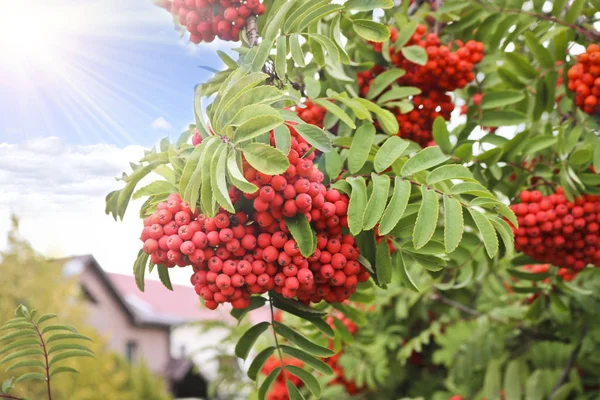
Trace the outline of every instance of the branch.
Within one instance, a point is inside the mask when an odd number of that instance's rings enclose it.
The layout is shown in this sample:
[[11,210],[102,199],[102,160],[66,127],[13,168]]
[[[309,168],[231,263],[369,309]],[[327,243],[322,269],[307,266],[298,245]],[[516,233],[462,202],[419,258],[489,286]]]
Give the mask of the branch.
[[426,1],[424,0],[415,0],[410,6],[408,10],[408,15],[410,16],[415,14],[423,3]]
[[257,21],[257,17],[254,15],[252,15],[247,18],[246,25],[247,37],[249,44],[250,48],[254,47],[257,44],[259,36],[258,32]]
[[286,370],[283,358],[282,352],[280,348],[279,343],[277,336],[277,334],[275,331],[275,319],[274,314],[273,299],[270,295],[269,298],[269,302],[271,317],[271,325],[275,344],[281,364],[282,372],[287,379],[287,377]]
[[12,399],[21,400],[21,398],[16,397],[6,394],[0,394],[0,398]]
[[38,334],[43,350],[45,362],[45,370],[46,374],[47,390],[48,400],[52,400],[51,388],[50,377],[50,369],[49,365],[48,354],[45,342],[43,336],[34,320],[31,317],[31,322]]
[[559,379],[557,383],[552,390],[547,399],[551,399],[557,390],[567,381],[569,374],[571,370],[575,364],[577,358],[581,350],[583,342],[587,334],[588,330],[587,325],[585,325],[578,343],[574,350],[572,352],[569,358],[568,362]]
[[539,19],[553,22],[557,24],[565,26],[578,32],[583,35],[588,39],[592,41],[600,41],[600,33],[594,30],[590,29],[586,29],[578,25],[569,23],[547,14],[528,11],[526,11],[519,9],[511,9],[493,8],[491,4],[486,3],[481,0],[476,0],[481,6],[491,11],[500,11],[505,13],[514,14],[523,14],[535,17]]

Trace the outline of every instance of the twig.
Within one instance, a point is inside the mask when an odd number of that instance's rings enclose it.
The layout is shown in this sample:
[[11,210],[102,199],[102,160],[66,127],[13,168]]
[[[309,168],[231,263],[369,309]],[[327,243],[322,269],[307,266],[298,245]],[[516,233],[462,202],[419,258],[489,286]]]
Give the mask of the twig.
[[589,30],[575,24],[572,24],[547,14],[521,10],[522,9],[508,9],[496,8],[490,7],[493,5],[480,0],[475,0],[483,7],[490,11],[501,11],[505,13],[514,14],[522,14],[531,16],[535,17],[539,19],[550,21],[555,23],[561,25],[568,27],[580,33],[590,40],[595,41],[600,41],[600,33],[595,31]]
[[52,400],[51,388],[50,377],[50,369],[47,350],[44,338],[37,325],[33,320],[33,318],[32,317],[31,322],[32,324],[35,328],[38,334],[43,350],[45,362],[46,380],[47,384],[47,388],[48,400]]
[[281,364],[282,371],[286,370],[284,362],[283,357],[279,344],[277,336],[277,334],[275,331],[275,322],[273,302],[273,298],[269,295],[269,302],[271,317],[271,323],[275,345],[276,348],[278,352],[279,357]]
[[0,398],[12,399],[21,400],[21,398],[16,397],[6,394],[0,394]]
[[587,334],[588,330],[587,324],[585,325],[578,343],[574,350],[572,351],[567,364],[562,373],[557,383],[552,390],[547,399],[551,399],[555,393],[567,380],[570,372],[574,365],[581,350],[583,342]]
[[254,47],[257,44],[259,36],[258,31],[257,21],[257,17],[253,15],[252,15],[247,18],[246,26],[247,36],[247,37],[250,48]]
[[[415,0],[410,6],[408,9],[408,15],[414,15],[420,7],[425,1],[426,0]],[[404,0],[406,1],[408,0]]]

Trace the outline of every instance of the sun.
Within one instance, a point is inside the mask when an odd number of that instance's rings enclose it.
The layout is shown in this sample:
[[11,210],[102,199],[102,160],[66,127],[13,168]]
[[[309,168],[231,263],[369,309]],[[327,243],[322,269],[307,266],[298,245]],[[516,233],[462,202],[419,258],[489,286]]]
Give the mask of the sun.
[[1,11],[0,16],[0,63],[4,73],[10,75],[17,73],[22,76],[31,73],[46,75],[61,69],[68,60],[68,55],[77,44],[75,38],[79,25],[72,22],[77,20],[69,9],[63,6],[51,5],[47,2],[38,0],[20,1],[0,0]]

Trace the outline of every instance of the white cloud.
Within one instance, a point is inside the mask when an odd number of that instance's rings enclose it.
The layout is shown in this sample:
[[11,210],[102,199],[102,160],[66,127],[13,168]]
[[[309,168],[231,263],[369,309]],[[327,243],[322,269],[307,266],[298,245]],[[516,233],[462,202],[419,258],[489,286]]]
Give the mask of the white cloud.
[[168,130],[172,129],[172,125],[163,117],[160,117],[153,121],[151,125],[153,129],[158,130]]
[[[0,184],[2,195],[0,199],[0,249],[6,248],[6,234],[10,228],[10,214],[14,212],[20,219],[21,234],[39,251],[54,257],[92,253],[105,269],[114,272],[131,273],[134,260],[141,245],[139,238],[142,226],[137,214],[143,201],[131,201],[124,222],[116,222],[104,213],[104,198],[108,192],[122,187],[122,183],[113,179],[129,169],[129,162],[138,160],[143,154],[142,146],[130,146],[123,148],[105,144],[87,145],[71,145],[55,137],[42,137],[20,144],[0,143]],[[190,270],[178,269],[174,271],[173,280],[182,283],[189,282]]]

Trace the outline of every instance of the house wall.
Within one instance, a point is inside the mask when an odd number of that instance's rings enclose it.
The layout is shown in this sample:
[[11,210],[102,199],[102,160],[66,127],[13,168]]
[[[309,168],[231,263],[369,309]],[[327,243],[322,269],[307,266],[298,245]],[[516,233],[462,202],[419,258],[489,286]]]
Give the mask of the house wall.
[[170,357],[169,333],[168,329],[152,328],[142,328],[133,326],[130,322],[127,315],[105,286],[98,276],[90,267],[86,267],[80,276],[80,281],[97,303],[87,302],[87,322],[107,339],[109,348],[126,358],[127,341],[133,341],[137,343],[136,357],[138,361],[143,355],[150,370],[157,374],[162,375]]

